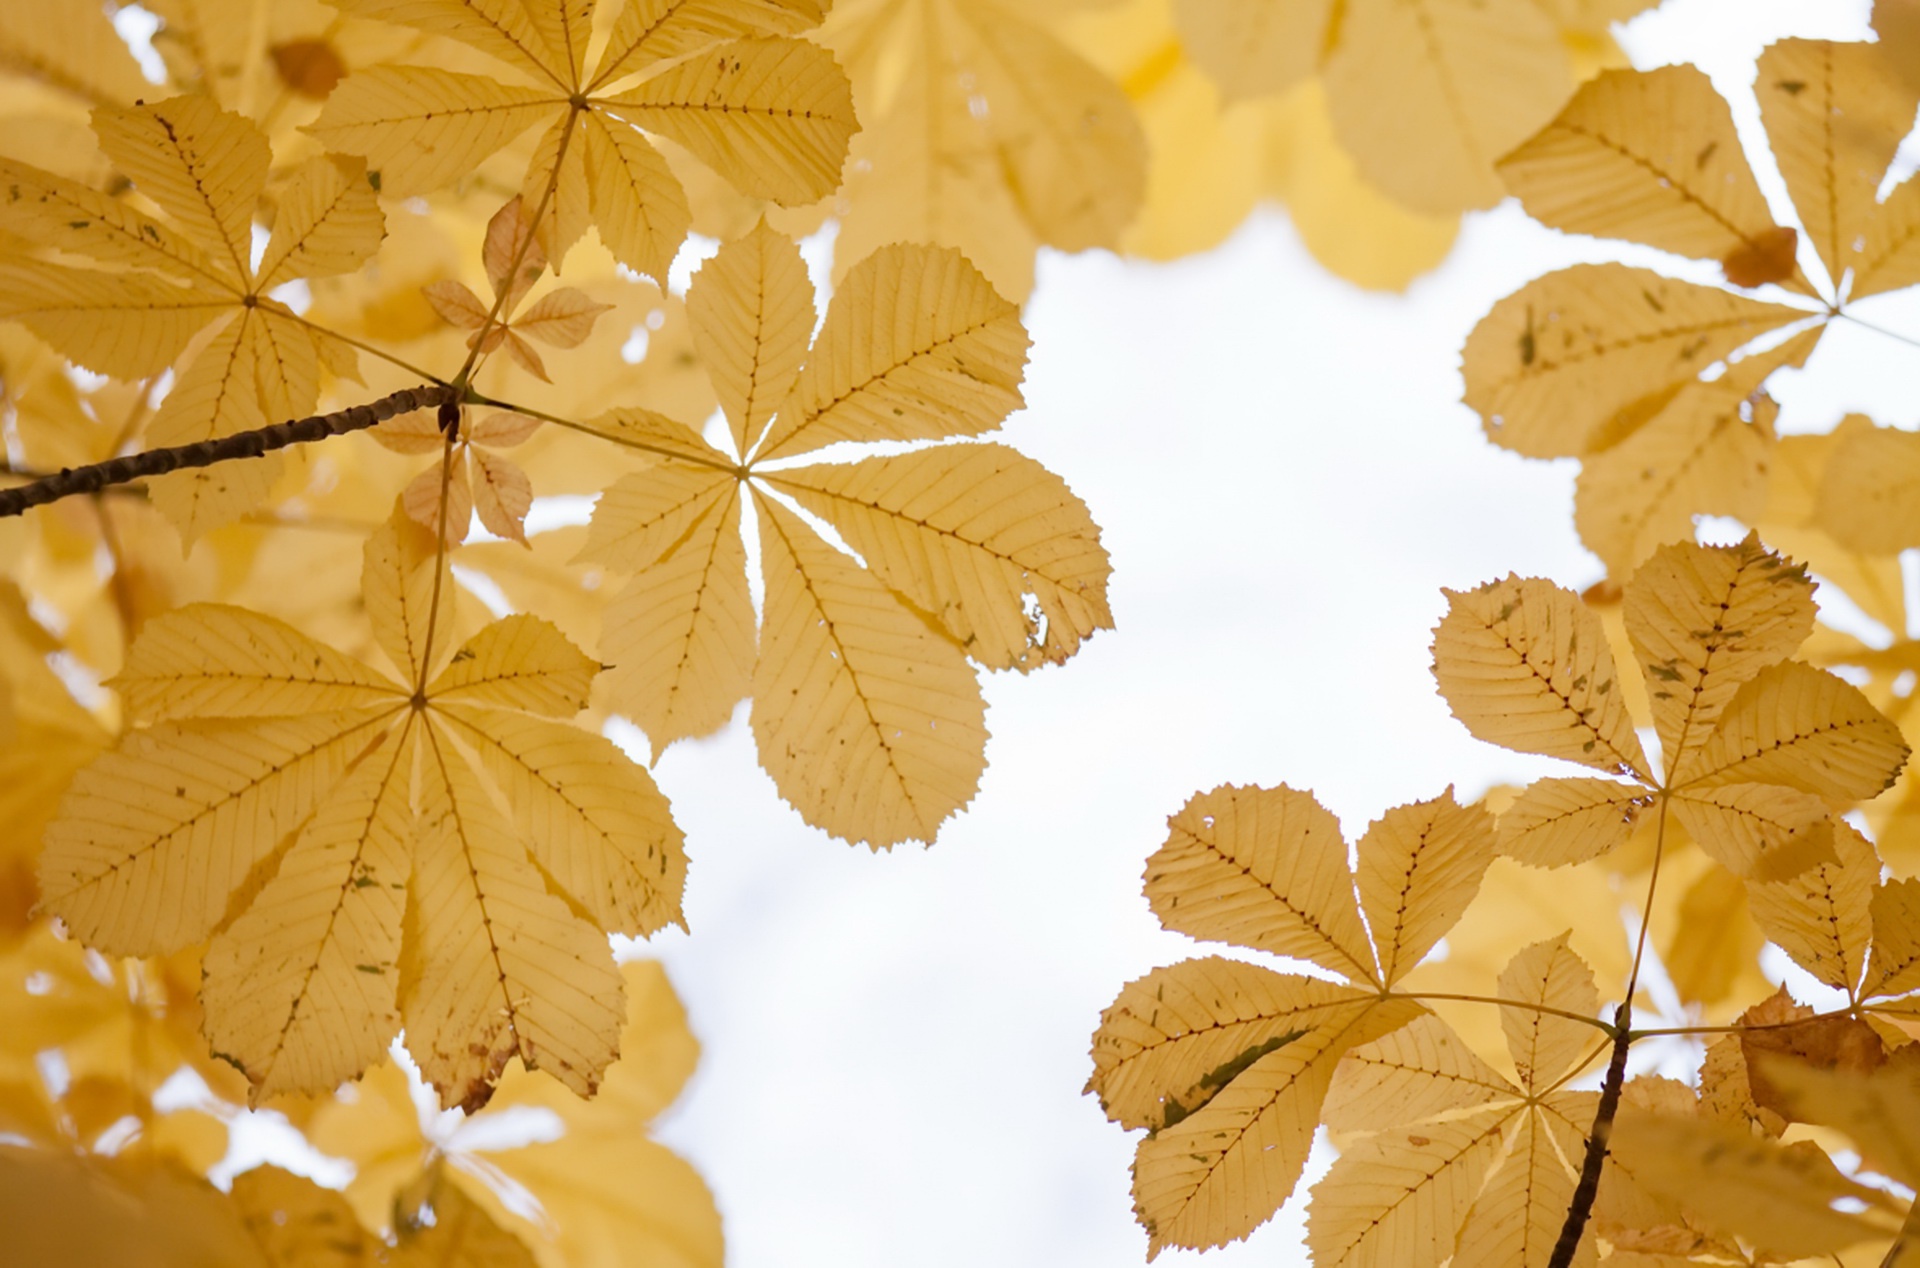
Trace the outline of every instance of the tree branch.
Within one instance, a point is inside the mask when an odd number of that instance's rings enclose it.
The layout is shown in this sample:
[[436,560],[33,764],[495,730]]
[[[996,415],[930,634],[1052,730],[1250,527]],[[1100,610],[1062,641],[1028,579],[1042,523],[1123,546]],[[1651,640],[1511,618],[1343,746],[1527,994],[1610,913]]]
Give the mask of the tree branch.
[[1612,1056],[1603,1084],[1595,1120],[1589,1136],[1580,1174],[1564,1224],[1549,1261],[1548,1268],[1569,1268],[1581,1241],[1596,1197],[1624,1082],[1628,1051],[1633,1037],[1630,1031],[1630,1004],[1623,1002],[1616,1011]]
[[29,508],[109,486],[185,468],[207,467],[226,461],[260,457],[271,451],[371,427],[396,415],[422,408],[454,406],[465,396],[462,388],[444,385],[426,385],[399,391],[381,399],[327,415],[312,416],[203,442],[145,451],[82,467],[67,469],[15,488],[0,490],[0,517],[20,515]]

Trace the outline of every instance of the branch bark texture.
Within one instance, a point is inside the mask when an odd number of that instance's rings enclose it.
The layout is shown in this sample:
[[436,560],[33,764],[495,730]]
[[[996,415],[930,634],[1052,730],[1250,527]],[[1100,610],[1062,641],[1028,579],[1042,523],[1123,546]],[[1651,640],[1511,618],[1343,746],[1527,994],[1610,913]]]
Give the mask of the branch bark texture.
[[1616,1012],[1614,1045],[1610,1063],[1604,1079],[1595,1120],[1589,1137],[1581,1171],[1567,1216],[1547,1268],[1569,1268],[1582,1238],[1595,1201],[1622,1092],[1631,1037],[1629,1029],[1631,1012],[1628,1004],[1622,1003]]
[[29,508],[115,485],[180,469],[212,466],[227,461],[261,457],[270,451],[367,428],[400,414],[423,408],[456,406],[464,394],[462,389],[445,385],[427,385],[402,390],[377,400],[331,414],[312,416],[211,440],[140,452],[77,468],[69,468],[18,487],[0,490],[0,517],[20,515]]

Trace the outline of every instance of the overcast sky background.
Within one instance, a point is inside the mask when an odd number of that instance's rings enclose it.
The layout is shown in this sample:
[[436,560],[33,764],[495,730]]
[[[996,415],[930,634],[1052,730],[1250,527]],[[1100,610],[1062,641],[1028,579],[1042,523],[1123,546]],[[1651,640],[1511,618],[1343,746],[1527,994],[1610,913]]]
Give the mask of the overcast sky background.
[[[1469,219],[1453,258],[1403,297],[1365,294],[1318,269],[1277,210],[1259,214],[1219,251],[1169,266],[1047,254],[1026,320],[1034,341],[1025,410],[1004,437],[1060,474],[1091,507],[1115,564],[1111,595],[1117,624],[1061,669],[987,678],[990,767],[975,801],[933,846],[875,856],[806,827],[758,769],[743,709],[720,737],[671,749],[654,770],[689,838],[688,935],[655,938],[705,1049],[699,1074],[656,1133],[695,1163],[718,1195],[735,1268],[951,1268],[1142,1264],[1146,1240],[1131,1215],[1128,1166],[1135,1141],[1081,1094],[1096,1016],[1125,982],[1157,966],[1216,950],[1160,930],[1139,891],[1143,864],[1188,796],[1227,781],[1312,788],[1353,838],[1387,808],[1456,786],[1464,799],[1552,767],[1471,740],[1433,690],[1427,650],[1445,587],[1466,587],[1513,571],[1583,588],[1603,575],[1571,530],[1572,465],[1527,462],[1490,446],[1459,399],[1458,348],[1479,315],[1531,277],[1578,260],[1624,258],[1617,247],[1540,230],[1510,205]],[[1866,32],[1864,0],[1673,0],[1624,34],[1637,66],[1692,60],[1711,72],[1757,143],[1751,58],[1772,37],[1858,38]],[[1805,374],[1782,377],[1783,430],[1823,430],[1850,408],[1911,427],[1920,351],[1844,326],[1830,332]],[[1290,1209],[1244,1244],[1207,1254],[1208,1268],[1299,1263],[1305,1182]],[[1884,323],[1920,335],[1920,305],[1882,305]]]

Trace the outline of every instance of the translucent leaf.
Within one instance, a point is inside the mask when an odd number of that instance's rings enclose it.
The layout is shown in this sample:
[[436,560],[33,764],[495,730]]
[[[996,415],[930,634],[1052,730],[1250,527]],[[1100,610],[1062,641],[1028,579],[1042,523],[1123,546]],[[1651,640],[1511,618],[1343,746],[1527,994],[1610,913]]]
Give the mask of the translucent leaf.
[[384,219],[363,161],[336,156],[324,156],[311,160],[299,169],[280,198],[273,230],[260,264],[257,291],[265,292],[297,277],[326,277],[354,273],[376,254],[384,234]]
[[1701,848],[1728,870],[1741,877],[1791,876],[1803,868],[1831,859],[1831,831],[1826,804],[1815,794],[1776,784],[1739,783],[1716,787],[1687,789],[1669,802],[1676,819]]
[[1874,891],[1870,904],[1873,940],[1868,969],[1861,993],[1863,997],[1901,994],[1920,988],[1920,879],[1891,879]]
[[1741,686],[1726,706],[1717,726],[1697,754],[1676,768],[1675,783],[1699,783],[1712,786],[1754,781],[1776,783],[1839,801],[1867,799],[1890,787],[1910,752],[1897,727],[1883,716],[1860,691],[1831,673],[1795,661],[1768,667]]
[[1877,191],[1899,145],[1913,125],[1916,106],[1920,104],[1920,82],[1904,78],[1883,45],[1792,39],[1771,44],[1759,56],[1755,85],[1764,125],[1798,216],[1836,287],[1857,256],[1855,247],[1878,214]]
[[[1542,1114],[1529,1108],[1522,1111],[1510,1136],[1507,1152],[1462,1222],[1453,1263],[1460,1268],[1478,1265],[1518,1268],[1549,1263],[1574,1197],[1576,1174],[1555,1146],[1552,1129]],[[1593,1228],[1590,1222],[1573,1263],[1584,1266],[1597,1262]]]
[[0,261],[0,319],[18,320],[74,362],[95,372],[132,380],[155,374],[178,360],[195,334],[234,302],[234,295],[203,282],[184,287],[149,274],[79,270],[43,261]]
[[1881,862],[1871,843],[1844,821],[1834,826],[1833,843],[1837,861],[1803,870],[1791,878],[1748,885],[1748,901],[1754,919],[1769,940],[1782,948],[1803,968],[1825,984],[1850,993],[1860,983],[1874,926],[1870,910],[1878,884]]
[[[271,421],[261,407],[259,344],[253,333],[265,320],[252,310],[242,310],[239,316],[220,328],[183,372],[148,426],[147,439],[157,447],[196,443],[266,426]],[[152,501],[189,543],[226,524],[264,500],[281,471],[285,459],[275,452],[254,460],[179,470],[154,479],[151,489]]]
[[720,42],[753,35],[794,35],[819,25],[827,8],[823,0],[625,0],[595,74],[594,89],[660,62],[669,61]]
[[539,1264],[531,1249],[464,1193],[460,1185],[447,1179],[435,1186],[432,1199],[433,1221],[430,1226],[406,1228],[400,1232],[399,1243],[387,1261],[394,1268],[534,1268]]
[[284,1093],[324,1094],[380,1061],[401,1025],[397,1001],[402,922],[415,828],[410,800],[416,747],[410,725],[397,742],[386,743],[329,792],[312,819],[280,862],[278,870],[235,922],[216,936],[206,955],[202,988],[212,1048],[248,1075],[254,1099]]
[[[1723,261],[1742,252],[1763,253],[1784,232],[1774,222],[1742,151],[1729,109],[1701,70],[1678,64],[1648,71],[1608,70],[1584,86],[1549,126],[1500,161],[1500,174],[1531,216],[1554,228],[1627,240],[1696,258]],[[1795,276],[1790,248],[1777,275],[1735,282],[1743,286]]]
[[1307,1244],[1319,1268],[1436,1268],[1454,1252],[1458,1229],[1499,1152],[1512,1108],[1499,1106],[1442,1122],[1386,1130],[1355,1143],[1341,1155],[1325,1178],[1315,1185],[1308,1220]]
[[1480,1058],[1446,1022],[1430,1013],[1381,1038],[1349,1050],[1340,1062],[1321,1117],[1331,1130],[1340,1132],[1375,1131],[1404,1126],[1458,1111],[1522,1097],[1523,1093]]
[[1434,675],[1452,711],[1477,738],[1520,751],[1567,759],[1614,773],[1647,777],[1648,766],[1627,712],[1603,626],[1576,595],[1543,580],[1513,577],[1466,592],[1446,591],[1450,609],[1435,632]]
[[1528,786],[1499,818],[1499,851],[1531,867],[1561,867],[1588,861],[1616,849],[1631,837],[1637,819],[1647,804],[1644,790],[1634,785],[1596,778],[1543,778]]
[[641,572],[678,552],[699,525],[713,516],[716,507],[731,507],[738,496],[738,482],[730,472],[668,461],[614,481],[599,498],[580,557],[620,571]]
[[766,590],[761,658],[754,679],[752,724],[762,764],[787,800],[815,827],[880,848],[910,839],[931,841],[941,822],[972,799],[984,766],[984,707],[977,683],[959,648],[936,634],[857,564],[827,546],[793,514],[762,499],[759,536]]
[[347,1201],[338,1191],[325,1188],[305,1177],[270,1165],[256,1167],[233,1178],[232,1197],[250,1236],[260,1245],[268,1263],[278,1268],[354,1268],[371,1264],[375,1239],[362,1228]]
[[1807,316],[1801,311],[1663,277],[1650,271],[1611,264],[1575,266],[1535,280],[1501,301],[1476,326],[1462,351],[1467,403],[1481,414],[1493,442],[1531,457],[1582,456],[1622,413],[1660,408],[1706,368],[1756,337]]
[[1495,856],[1493,817],[1477,805],[1459,806],[1450,789],[1438,799],[1392,809],[1372,824],[1359,842],[1356,876],[1361,904],[1377,950],[1383,986],[1391,986],[1415,966],[1456,923],[1477,894],[1482,875]]
[[563,89],[571,87],[565,65],[540,29],[531,6],[515,0],[343,0],[334,7],[359,17],[404,24],[424,32],[457,40],[493,57],[536,79],[546,80]]
[[1840,433],[1825,464],[1812,522],[1847,548],[1869,554],[1891,554],[1920,543],[1920,510],[1916,510],[1915,490],[1920,487],[1920,435],[1895,428],[1875,426],[1848,428]]
[[523,522],[533,503],[533,491],[528,475],[514,463],[476,448],[469,451],[475,511],[488,531],[497,536],[528,545]]
[[515,318],[513,328],[522,334],[556,348],[567,349],[576,347],[586,340],[600,314],[611,310],[613,306],[595,301],[577,288],[561,287],[547,293]]
[[590,686],[600,667],[547,621],[527,614],[513,614],[489,624],[457,651],[448,665],[425,689],[436,704],[453,703],[503,708],[554,717],[569,717],[585,708]]
[[1199,1248],[1218,1246],[1243,1237],[1272,1215],[1291,1192],[1302,1170],[1334,1066],[1343,1052],[1405,1024],[1422,1011],[1412,1001],[1392,1000],[1369,1005],[1355,1004],[1348,1013],[1258,1057],[1193,1114],[1139,1142],[1134,1165],[1135,1213],[1149,1234],[1149,1256],[1169,1245]]
[[840,440],[934,439],[990,431],[1023,402],[1019,389],[1029,342],[1016,306],[1002,298],[957,251],[898,244],[880,250],[853,268],[838,286],[805,368],[762,445],[761,458],[788,457]]
[[381,717],[357,711],[235,723],[164,724],[128,734],[119,747],[79,772],[46,836],[38,873],[43,905],[90,945],[118,955],[150,955],[177,949],[205,938],[224,918],[228,897],[287,834],[301,826],[351,762],[380,735]]
[[1310,961],[1360,982],[1377,982],[1372,952],[1361,921],[1338,820],[1308,793],[1287,788],[1245,788],[1228,785],[1197,795],[1169,820],[1170,838],[1147,862],[1146,896],[1164,926],[1197,938],[1219,940]]
[[184,235],[111,196],[21,162],[0,158],[0,226],[33,242],[108,264],[158,270],[176,278],[197,275],[202,282],[220,282],[220,276],[206,254]]
[[1915,1124],[1920,1122],[1920,1083],[1914,1079],[1911,1066],[1886,1068],[1863,1077],[1849,1072],[1821,1070],[1796,1062],[1779,1060],[1766,1063],[1767,1075],[1793,1104],[1798,1118],[1841,1130],[1860,1148],[1870,1166],[1910,1187],[1920,1180],[1920,1138],[1916,1138]]
[[1812,582],[1804,568],[1767,550],[1752,534],[1735,547],[1704,547],[1685,543],[1664,547],[1636,572],[1624,596],[1624,621],[1644,677],[1668,779],[1706,741],[1737,689],[1764,668],[1788,659],[1812,631],[1815,614]]
[[673,259],[693,222],[683,189],[656,148],[635,129],[609,121],[601,111],[589,111],[584,117],[584,163],[592,216],[607,247],[617,260],[664,285]]
[[787,396],[805,359],[815,317],[814,293],[797,246],[760,222],[748,236],[726,244],[696,273],[686,297],[694,344],[728,419],[738,455],[750,455],[776,410]]
[[1086,637],[1113,624],[1105,593],[1110,566],[1090,513],[1060,478],[1012,449],[997,445],[956,445],[867,459],[859,463],[784,469],[766,479],[835,526],[878,578],[933,616],[973,659],[989,667],[1028,670],[1072,657]]
[[34,1150],[10,1144],[0,1147],[0,1222],[8,1231],[8,1253],[26,1264],[124,1264],[137,1254],[139,1263],[157,1268],[269,1268],[257,1244],[248,1236],[227,1196],[171,1159],[155,1158],[140,1149],[123,1158]]
[[1258,965],[1209,956],[1158,969],[1126,985],[1103,1014],[1092,1044],[1094,1071],[1087,1089],[1097,1094],[1108,1117],[1128,1129],[1144,1127],[1156,1132],[1178,1123],[1203,1106],[1263,1055],[1330,1027],[1344,1028],[1370,996],[1355,989],[1304,977],[1279,974]]
[[267,717],[342,710],[384,703],[399,704],[399,689],[357,661],[272,617],[227,605],[193,604],[150,618],[129,650],[121,672],[109,683],[120,693],[129,716],[148,722],[183,717]]
[[849,139],[856,130],[850,84],[831,54],[815,45],[788,39],[743,39],[692,57],[630,91],[608,99],[607,107],[634,124],[679,142],[745,194],[793,206],[827,196],[837,186]]
[[1893,190],[1872,222],[1855,268],[1850,298],[1857,299],[1908,287],[1920,282],[1920,181],[1909,177]]
[[94,111],[93,124],[102,148],[124,174],[175,221],[200,250],[217,260],[229,279],[240,282],[251,278],[252,220],[258,199],[265,189],[271,157],[267,139],[248,119],[221,111],[209,97],[190,95],[126,108],[103,107]]
[[453,585],[443,557],[438,554],[435,537],[397,509],[385,525],[368,538],[364,551],[362,597],[375,637],[402,677],[416,687],[426,683],[430,671],[446,658],[445,650],[451,643]]
[[[1503,1005],[1499,1011],[1509,1050],[1524,1086],[1535,1094],[1546,1090],[1594,1050],[1605,1035],[1595,1026],[1534,1008]],[[1498,995],[1503,999],[1591,1017],[1598,1013],[1599,999],[1591,970],[1569,946],[1566,934],[1558,938],[1532,944],[1517,953],[1500,975]]]
[[1334,0],[1314,0],[1302,5],[1280,5],[1268,0],[1176,0],[1173,12],[1181,42],[1190,57],[1218,84],[1223,97],[1230,101],[1280,92],[1315,73],[1328,38],[1335,8]]
[[101,102],[131,101],[152,89],[106,12],[83,5],[45,5],[16,8],[0,33],[0,65],[71,93],[80,99]]
[[609,693],[648,735],[655,755],[677,739],[707,735],[726,723],[734,707],[751,689],[757,648],[745,553],[738,530],[739,501],[731,492],[710,513],[695,523],[676,550],[650,565],[623,588],[607,607],[601,644],[603,654],[614,660]]
[[603,933],[574,914],[553,894],[465,762],[431,729],[422,755],[421,810],[423,838],[415,852],[400,981],[400,1001],[410,1051],[445,1106],[474,1111],[485,1104],[508,1059],[517,1056],[526,1067],[546,1070],[578,1095],[590,1096],[615,1055],[624,1009],[621,983]]
[[480,162],[547,117],[562,103],[551,93],[505,85],[487,78],[424,67],[373,67],[352,74],[333,92],[319,118],[309,128],[328,148],[366,156],[369,167],[379,173],[383,193],[399,197],[430,192],[472,171]]
[[1571,67],[1552,23],[1538,6],[1525,0],[1348,0],[1341,15],[1337,43],[1321,70],[1335,130],[1366,179],[1399,202],[1431,215],[1492,206],[1506,194],[1492,167],[1500,155],[1535,132],[1565,100],[1572,83]]
[[644,937],[671,923],[684,926],[681,903],[687,867],[683,835],[672,819],[669,805],[648,774],[602,736],[569,726],[493,710],[452,706],[438,711],[450,732],[477,755],[493,783],[502,791],[519,833],[543,871],[605,930]]
[[623,407],[582,422],[581,429],[644,452],[684,457],[704,466],[730,471],[733,464],[727,456],[704,441],[695,429],[651,410]]

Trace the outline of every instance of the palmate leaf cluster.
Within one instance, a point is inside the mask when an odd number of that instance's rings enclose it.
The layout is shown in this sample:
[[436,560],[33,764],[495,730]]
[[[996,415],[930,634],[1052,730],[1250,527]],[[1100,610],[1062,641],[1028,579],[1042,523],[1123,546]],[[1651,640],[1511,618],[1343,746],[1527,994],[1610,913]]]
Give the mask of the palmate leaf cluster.
[[[1617,1096],[1639,967],[1600,980],[1570,931],[1505,951],[1492,980],[1462,980],[1452,960],[1421,964],[1462,922],[1499,921],[1507,885],[1489,881],[1494,868],[1590,866],[1650,830],[1655,858],[1677,863],[1696,850],[1737,878],[1762,932],[1847,1003],[1821,1016],[1787,998],[1751,1010],[1710,1053],[1700,1092],[1669,1080],[1628,1080],[1622,1135],[1598,1173],[1598,1202],[1570,1263],[1670,1244],[1717,1255],[1738,1241],[1791,1255],[1824,1253],[1890,1233],[1885,1199],[1834,1172],[1820,1198],[1872,1196],[1870,1212],[1796,1227],[1814,1194],[1767,1218],[1722,1202],[1806,1161],[1759,1147],[1747,1175],[1718,1163],[1714,1148],[1763,1124],[1780,1134],[1769,1054],[1862,1071],[1913,1043],[1893,1021],[1913,1012],[1912,881],[1883,881],[1873,844],[1834,814],[1891,786],[1911,751],[1898,728],[1843,679],[1792,657],[1813,627],[1812,585],[1803,570],[1749,540],[1735,547],[1666,546],[1627,585],[1625,639],[1644,683],[1659,760],[1647,756],[1602,617],[1573,593],[1542,580],[1511,578],[1454,594],[1434,639],[1434,677],[1456,716],[1479,738],[1609,774],[1538,779],[1495,814],[1445,795],[1387,812],[1349,850],[1336,819],[1305,791],[1226,787],[1198,795],[1170,821],[1169,840],[1147,863],[1146,896],[1164,925],[1179,932],[1305,962],[1343,982],[1218,957],[1182,962],[1129,984],[1103,1016],[1093,1044],[1092,1090],[1115,1122],[1147,1131],[1134,1160],[1134,1202],[1151,1248],[1216,1246],[1247,1235],[1293,1192],[1318,1123],[1335,1131],[1342,1155],[1312,1192],[1307,1239],[1317,1265],[1543,1264],[1562,1238],[1603,1096],[1568,1083],[1613,1061]],[[1726,1170],[1725,1185],[1697,1192],[1688,1167]],[[1452,1024],[1471,1000],[1498,1025]]]

